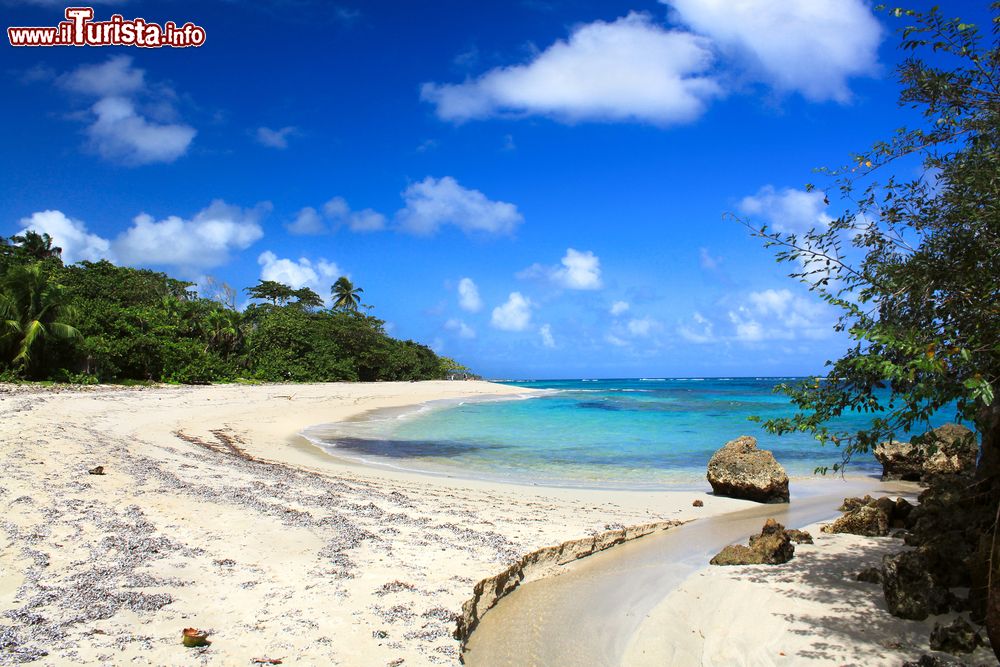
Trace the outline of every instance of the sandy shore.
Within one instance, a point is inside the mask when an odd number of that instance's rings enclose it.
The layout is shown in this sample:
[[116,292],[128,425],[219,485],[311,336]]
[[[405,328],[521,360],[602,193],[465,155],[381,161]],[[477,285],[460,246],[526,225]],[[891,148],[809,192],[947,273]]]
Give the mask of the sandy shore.
[[[651,612],[625,654],[624,665],[698,665],[706,667],[834,666],[895,667],[932,652],[928,640],[935,623],[947,624],[959,614],[945,614],[914,622],[892,616],[886,607],[880,584],[858,582],[856,576],[862,569],[880,566],[882,556],[903,550],[900,539],[821,533],[821,522],[803,527],[813,535],[815,544],[797,544],[794,558],[786,564],[766,566],[706,567],[689,577]],[[972,654],[958,657],[970,665],[996,664],[990,648],[979,648]],[[937,654],[943,658],[955,660],[956,656]]]
[[[619,534],[621,527],[734,513],[758,505],[692,492],[631,492],[531,487],[437,477],[353,465],[327,455],[295,433],[310,425],[348,418],[369,410],[468,396],[500,396],[524,391],[490,383],[435,383],[226,386],[131,389],[47,390],[0,385],[0,664],[68,664],[243,665],[270,658],[289,665],[428,665],[457,663],[456,618],[478,581],[499,574],[535,549],[602,534]],[[888,615],[875,588],[852,578],[898,542],[818,533],[815,546],[800,546],[790,564],[766,568],[706,568],[685,579],[652,609],[629,645],[625,664],[724,665],[896,665],[926,649],[929,625],[899,621]],[[185,626],[211,630],[212,646],[187,650],[179,641]],[[545,571],[562,578],[592,558]],[[602,553],[634,551],[653,536]],[[87,474],[100,464],[106,475]]]
[[[52,391],[0,386],[0,507],[0,664],[14,664],[45,655],[44,664],[237,665],[268,657],[303,665],[419,665],[456,663],[455,617],[477,581],[497,573],[528,551],[627,525],[706,516],[745,505],[738,501],[705,496],[706,508],[690,507],[695,494],[683,492],[623,492],[541,488],[439,478],[354,466],[331,458],[294,434],[306,426],[350,417],[364,411],[459,396],[520,393],[524,390],[484,382],[172,387],[149,389],[94,388],[88,391]],[[211,629],[213,644],[205,649],[185,649],[178,640],[184,627]],[[107,474],[87,474],[100,464]]]

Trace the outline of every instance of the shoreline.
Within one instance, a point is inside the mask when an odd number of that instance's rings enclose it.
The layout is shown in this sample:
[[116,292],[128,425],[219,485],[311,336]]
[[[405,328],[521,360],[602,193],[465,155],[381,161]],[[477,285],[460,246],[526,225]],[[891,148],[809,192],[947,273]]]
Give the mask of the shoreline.
[[[44,655],[46,665],[118,663],[232,665],[263,657],[280,658],[284,664],[405,665],[458,664],[460,643],[453,636],[460,618],[479,618],[483,601],[476,582],[490,581],[508,590],[524,578],[528,586],[571,583],[573,572],[650,548],[679,529],[659,530],[680,522],[712,533],[734,513],[782,509],[696,491],[615,490],[534,486],[388,470],[339,460],[297,434],[305,426],[435,399],[524,393],[524,388],[478,382],[117,388],[102,387],[71,391],[0,386],[0,462],[7,474],[0,491],[0,666]],[[838,477],[793,484],[793,500],[806,501],[842,482]],[[211,630],[212,645],[202,649],[185,649],[179,631],[187,626]],[[658,611],[677,600],[673,594],[650,605]],[[654,534],[635,541],[640,526],[655,527]],[[565,563],[556,554],[588,555]],[[729,637],[753,645],[753,634]],[[87,474],[97,464],[105,467],[103,476]]]
[[[305,385],[230,385],[128,389],[104,387],[79,391],[18,389],[0,390],[0,463],[9,473],[0,501],[5,513],[0,530],[6,548],[0,558],[0,630],[6,646],[0,662],[47,652],[46,664],[94,664],[130,661],[170,664],[196,656],[205,664],[244,664],[260,656],[282,657],[284,664],[455,664],[459,657],[454,625],[476,582],[499,573],[529,552],[623,527],[709,516],[745,506],[745,502],[682,491],[631,492],[537,487],[385,471],[339,462],[295,434],[303,427],[361,413],[367,409],[417,403],[433,398],[526,392],[521,388],[474,382]],[[213,644],[206,649],[185,649],[178,640],[183,627],[212,629]],[[105,467],[105,475],[87,474],[97,464]],[[704,498],[705,508],[691,508],[693,498]]]
[[[529,400],[554,390],[505,385],[490,381],[487,384],[510,388],[516,392],[499,396],[435,399],[414,404],[368,409],[335,421],[311,424],[300,429],[289,442],[295,446],[309,446],[321,452],[324,457],[349,467],[418,476],[431,479],[447,479],[465,482],[478,482],[535,488],[614,492],[619,493],[647,492],[651,493],[668,492],[701,493],[706,487],[705,471],[672,473],[676,480],[642,486],[623,481],[608,483],[600,483],[568,477],[545,477],[513,476],[508,479],[488,475],[479,469],[439,463],[408,466],[391,463],[387,458],[374,455],[341,452],[337,446],[323,443],[322,438],[352,437],[350,425],[346,431],[339,431],[338,426],[383,421],[382,416],[405,418],[431,410],[445,410],[469,402],[484,403],[508,400]],[[788,473],[790,485],[807,488],[835,479],[859,481],[877,477],[873,469],[866,470],[856,463],[860,470],[843,475],[833,473],[829,475]],[[328,431],[310,436],[309,430]]]

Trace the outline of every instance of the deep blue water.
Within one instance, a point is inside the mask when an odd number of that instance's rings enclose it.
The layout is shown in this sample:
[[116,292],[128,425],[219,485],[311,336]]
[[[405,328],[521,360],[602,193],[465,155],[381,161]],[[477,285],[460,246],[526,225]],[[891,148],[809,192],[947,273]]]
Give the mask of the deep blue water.
[[[717,379],[569,380],[508,383],[547,391],[534,398],[434,404],[410,411],[375,414],[373,419],[348,425],[310,429],[309,436],[336,454],[387,466],[457,475],[561,485],[579,485],[624,488],[652,488],[703,485],[706,464],[714,451],[730,440],[744,434],[757,436],[761,448],[770,449],[792,476],[812,475],[815,467],[840,461],[839,449],[821,445],[808,434],[769,435],[747,418],[754,414],[766,419],[791,414],[792,407],[785,396],[773,392],[775,385],[792,379]],[[864,473],[879,469],[872,456],[856,457],[849,471]],[[844,427],[863,427],[871,415],[853,415],[840,420]]]

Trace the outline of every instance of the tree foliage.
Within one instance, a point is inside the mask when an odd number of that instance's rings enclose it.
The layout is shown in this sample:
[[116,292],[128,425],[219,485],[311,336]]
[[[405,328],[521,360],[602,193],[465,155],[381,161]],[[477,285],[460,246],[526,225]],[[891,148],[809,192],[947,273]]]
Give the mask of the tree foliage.
[[[880,441],[927,424],[933,414],[955,405],[958,418],[975,424],[984,439],[984,452],[993,457],[1000,417],[993,394],[1000,383],[1000,75],[1000,57],[995,40],[997,22],[992,27],[994,39],[986,42],[977,26],[946,18],[935,8],[925,13],[892,9],[891,15],[910,21],[902,31],[902,49],[910,53],[897,72],[902,86],[900,103],[919,111],[924,121],[918,128],[902,128],[892,138],[856,155],[847,167],[821,171],[833,180],[826,196],[850,203],[835,221],[800,235],[773,232],[765,227],[750,228],[777,252],[778,259],[796,267],[792,274],[841,311],[836,330],[847,332],[854,343],[842,357],[830,363],[826,377],[784,387],[801,411],[792,417],[765,423],[773,432],[813,431],[819,439],[844,446],[845,458]],[[838,431],[828,423],[850,410],[874,413],[870,428],[857,432]],[[933,63],[919,57],[930,51]]]
[[[28,232],[21,237],[0,238],[0,376],[95,382],[133,380],[202,383],[244,378],[271,381],[356,381],[437,379],[446,377],[452,362],[441,359],[428,348],[411,341],[396,341],[385,333],[382,321],[348,306],[326,309],[322,298],[309,287],[294,288],[275,281],[262,281],[245,291],[255,300],[241,313],[233,307],[234,293],[227,285],[212,292],[222,300],[203,298],[191,290],[194,285],[154,271],[117,266],[104,260],[64,266],[50,238]],[[356,297],[362,291],[348,282],[345,297]]]
[[346,276],[340,276],[331,288],[332,295],[334,299],[334,308],[343,310],[356,311],[360,304],[360,295],[364,290],[356,287]]
[[[1000,659],[1000,494],[1000,364],[1000,140],[1000,3],[992,4],[992,26],[984,34],[976,25],[943,16],[937,7],[925,12],[890,9],[891,16],[906,20],[900,47],[909,54],[897,70],[902,88],[900,103],[920,113],[919,127],[898,129],[894,136],[854,156],[851,164],[838,170],[823,170],[833,183],[826,195],[849,203],[845,211],[828,225],[797,236],[749,226],[784,261],[796,267],[791,273],[841,312],[836,329],[847,333],[853,343],[843,356],[829,363],[826,376],[783,387],[799,410],[793,417],[765,421],[765,427],[778,434],[794,430],[813,432],[819,440],[843,446],[844,461],[883,440],[930,425],[931,418],[944,412],[975,426],[982,448],[975,478],[962,493],[972,513],[963,518],[970,530],[951,537],[960,541],[973,534],[976,544],[953,544],[973,552],[960,566],[968,567],[973,585],[968,599],[974,616],[984,620],[995,652]],[[871,412],[870,427],[854,432],[839,430],[830,423],[846,411]]]

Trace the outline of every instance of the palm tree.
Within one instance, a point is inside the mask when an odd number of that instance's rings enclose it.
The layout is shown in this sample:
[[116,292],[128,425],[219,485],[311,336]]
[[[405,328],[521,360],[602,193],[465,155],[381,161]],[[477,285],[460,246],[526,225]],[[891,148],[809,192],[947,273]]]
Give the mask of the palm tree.
[[364,290],[356,287],[346,276],[341,276],[331,288],[334,299],[334,308],[352,311],[357,311],[360,303],[360,295]]
[[0,288],[0,348],[11,365],[25,370],[29,369],[47,338],[67,340],[79,339],[81,335],[77,329],[66,323],[63,319],[72,319],[75,313],[69,304],[62,286],[50,281],[41,264],[15,266],[6,275]]
[[21,235],[11,237],[12,241],[19,246],[18,253],[34,260],[42,260],[61,256],[62,248],[52,244],[53,240],[48,233],[39,234],[32,230],[27,230]]
[[243,332],[241,328],[241,316],[238,311],[226,309],[217,309],[207,315],[207,329],[208,347],[221,353],[224,359],[228,359],[230,355],[241,347],[243,343]]

